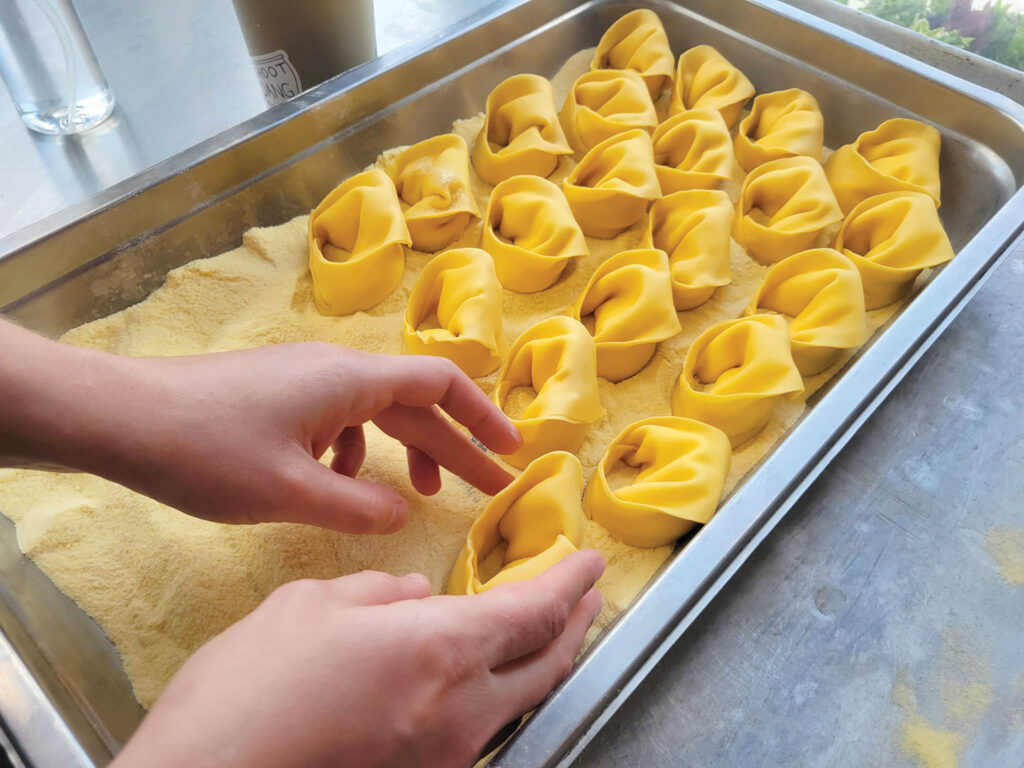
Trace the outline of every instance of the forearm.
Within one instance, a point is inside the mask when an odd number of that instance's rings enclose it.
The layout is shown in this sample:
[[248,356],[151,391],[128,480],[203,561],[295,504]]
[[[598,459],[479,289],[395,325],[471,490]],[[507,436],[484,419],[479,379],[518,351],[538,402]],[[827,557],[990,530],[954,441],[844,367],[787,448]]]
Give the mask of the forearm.
[[125,396],[130,387],[130,367],[123,358],[97,351],[78,348],[49,340],[4,321],[0,321],[0,466],[82,470],[103,474],[102,468],[118,461],[114,453],[121,449],[117,423],[123,423],[134,407]]

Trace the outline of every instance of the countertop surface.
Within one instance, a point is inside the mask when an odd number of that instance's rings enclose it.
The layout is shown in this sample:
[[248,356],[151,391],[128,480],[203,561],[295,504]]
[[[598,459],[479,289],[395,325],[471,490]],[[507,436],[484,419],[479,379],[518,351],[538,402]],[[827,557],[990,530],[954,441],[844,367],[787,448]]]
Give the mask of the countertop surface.
[[[810,766],[1024,766],[1024,388],[1020,380],[1024,307],[1024,248],[1020,245],[968,306],[581,756],[579,766],[665,765]],[[77,202],[263,110],[263,101],[229,0],[185,0],[177,3],[131,0],[75,0],[119,104],[111,121],[95,131],[69,140],[38,136],[23,128],[4,89],[0,92],[0,237]],[[387,51],[478,9],[474,0],[376,0],[378,52]]]

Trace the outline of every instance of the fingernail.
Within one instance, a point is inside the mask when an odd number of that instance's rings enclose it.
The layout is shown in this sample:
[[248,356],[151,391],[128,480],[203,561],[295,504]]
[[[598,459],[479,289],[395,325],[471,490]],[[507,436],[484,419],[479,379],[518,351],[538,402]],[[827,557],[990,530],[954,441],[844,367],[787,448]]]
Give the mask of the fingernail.
[[599,600],[592,618],[590,623],[593,624],[601,614],[603,607],[603,597],[599,596]]
[[397,530],[397,525],[404,509],[404,502],[398,501],[393,505],[391,517],[387,525],[384,529],[385,532],[393,532]]
[[514,443],[518,446],[522,444],[522,436],[516,426],[506,419],[506,430],[508,435],[513,439]]

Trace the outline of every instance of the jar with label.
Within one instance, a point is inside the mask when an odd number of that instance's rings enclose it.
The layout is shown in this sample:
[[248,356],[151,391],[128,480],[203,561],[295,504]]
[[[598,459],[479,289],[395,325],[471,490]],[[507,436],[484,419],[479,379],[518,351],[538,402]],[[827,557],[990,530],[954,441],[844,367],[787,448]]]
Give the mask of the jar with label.
[[305,0],[295,3],[286,3],[279,0],[232,0],[266,103],[270,106],[281,103],[333,76],[375,57],[376,49],[372,0]]

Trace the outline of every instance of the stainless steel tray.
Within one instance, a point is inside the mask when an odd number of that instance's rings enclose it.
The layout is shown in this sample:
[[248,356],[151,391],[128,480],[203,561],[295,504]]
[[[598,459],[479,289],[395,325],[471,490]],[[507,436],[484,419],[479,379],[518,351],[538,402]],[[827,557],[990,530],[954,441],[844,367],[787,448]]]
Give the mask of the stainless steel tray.
[[[479,112],[492,85],[521,70],[552,76],[570,52],[593,44],[619,14],[642,4],[659,12],[677,53],[697,43],[711,43],[748,74],[759,91],[798,86],[815,93],[826,117],[826,143],[836,147],[894,114],[929,120],[943,132],[943,218],[958,253],[822,393],[793,431],[725,502],[715,519],[678,549],[633,604],[590,650],[568,681],[542,706],[493,761],[504,767],[568,763],[693,620],[973,294],[1024,227],[1024,107],[777,2],[697,0],[632,3],[607,0],[530,0],[492,5],[459,27],[359,68],[53,218],[0,242],[0,308],[29,327],[54,334],[144,299],[175,266],[234,247],[247,227],[278,223],[308,210],[341,178],[367,165],[381,150],[447,129],[451,119]],[[115,653],[98,628],[17,551],[12,525],[0,520],[0,712],[36,766],[104,764],[142,717]]]

